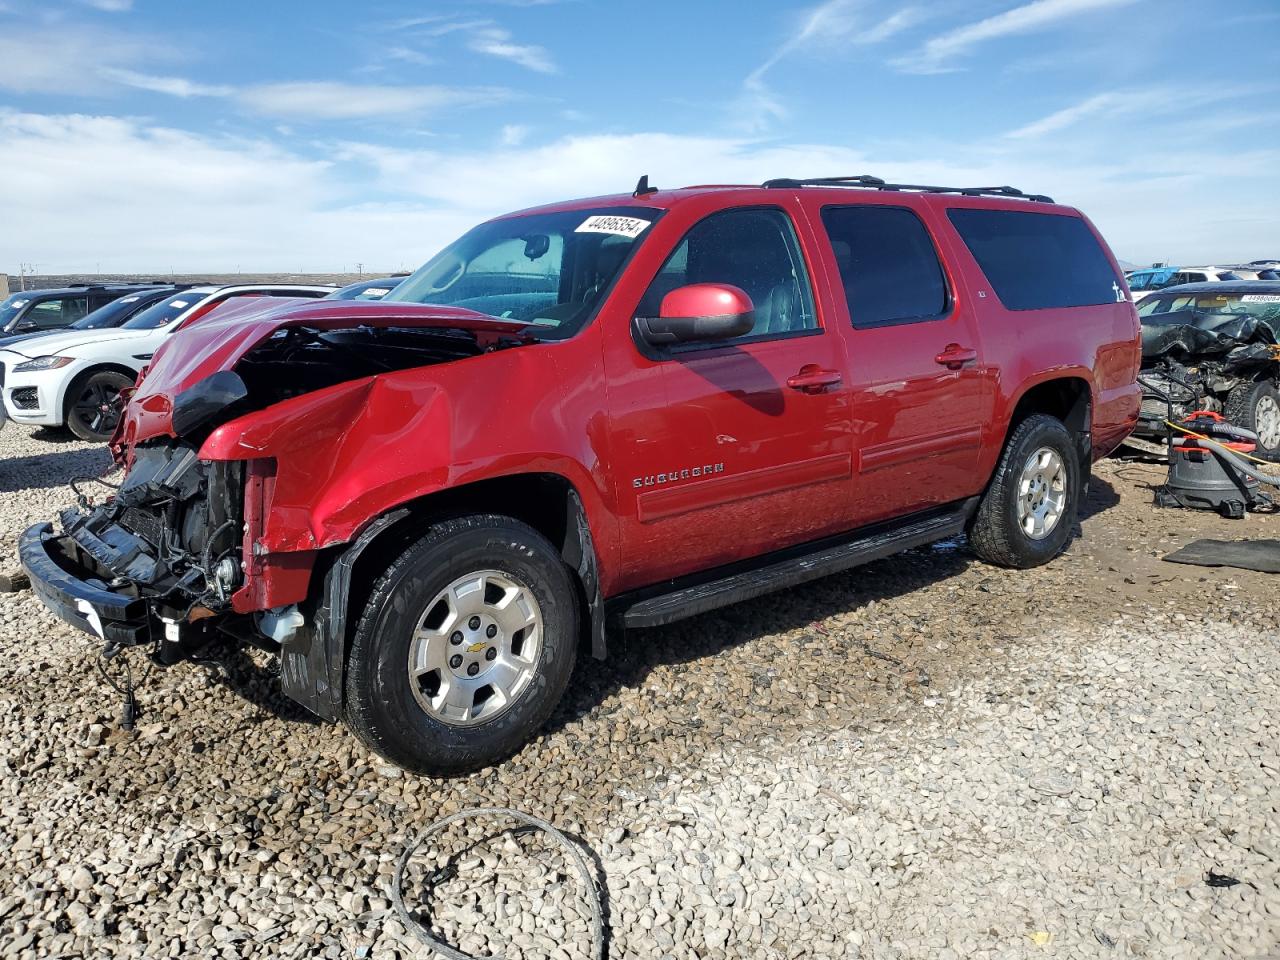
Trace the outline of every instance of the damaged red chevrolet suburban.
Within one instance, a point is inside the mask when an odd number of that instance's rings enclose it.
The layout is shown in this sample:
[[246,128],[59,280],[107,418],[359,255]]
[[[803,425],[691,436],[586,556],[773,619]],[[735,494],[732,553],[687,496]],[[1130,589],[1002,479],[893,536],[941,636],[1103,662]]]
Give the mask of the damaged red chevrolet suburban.
[[40,599],[69,622],[102,638],[108,652],[146,643],[160,662],[175,662],[222,634],[278,651],[283,692],[323,718],[344,721],[376,752],[414,771],[449,775],[497,761],[519,748],[553,712],[581,649],[601,658],[622,628],[655,626],[965,532],[974,553],[995,564],[1026,568],[1049,561],[1069,542],[1091,465],[1128,435],[1138,415],[1139,322],[1115,259],[1080,212],[1010,188],[955,189],[894,184],[862,177],[655,190],[531,209],[476,226],[377,303],[318,301],[227,308],[178,333],[158,352],[129,402],[112,446],[126,476],[114,495],[99,505],[81,504],[23,534],[20,555]]

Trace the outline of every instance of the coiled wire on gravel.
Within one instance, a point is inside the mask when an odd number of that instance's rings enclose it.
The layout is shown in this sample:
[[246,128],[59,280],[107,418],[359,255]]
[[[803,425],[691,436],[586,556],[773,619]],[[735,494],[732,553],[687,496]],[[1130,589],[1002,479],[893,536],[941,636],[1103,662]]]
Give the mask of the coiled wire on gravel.
[[604,959],[604,923],[600,897],[589,864],[576,844],[551,824],[534,816],[506,808],[475,808],[462,811],[436,821],[423,830],[414,841],[407,845],[399,860],[395,871],[391,893],[393,904],[400,919],[421,943],[447,960],[502,960],[502,954],[494,954],[487,958],[478,958],[456,949],[432,936],[424,923],[413,917],[405,904],[403,894],[404,874],[410,859],[427,838],[458,821],[484,816],[496,816],[510,818],[540,830],[551,837],[567,850],[578,871],[583,888],[582,896],[589,906],[591,914],[592,955],[598,960]]

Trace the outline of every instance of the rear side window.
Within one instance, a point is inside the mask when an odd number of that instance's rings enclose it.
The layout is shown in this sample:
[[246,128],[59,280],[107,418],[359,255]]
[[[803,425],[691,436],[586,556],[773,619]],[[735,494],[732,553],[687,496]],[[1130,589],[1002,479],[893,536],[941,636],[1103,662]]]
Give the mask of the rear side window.
[[900,207],[861,205],[849,207],[824,206],[822,217],[838,265],[853,327],[864,328],[935,319],[947,312],[948,294],[942,268],[932,241],[924,225],[913,211]]
[[1064,215],[1016,211],[952,208],[947,214],[1004,306],[1012,311],[1096,305],[1120,301],[1124,295],[1107,257],[1094,235],[1082,219]]

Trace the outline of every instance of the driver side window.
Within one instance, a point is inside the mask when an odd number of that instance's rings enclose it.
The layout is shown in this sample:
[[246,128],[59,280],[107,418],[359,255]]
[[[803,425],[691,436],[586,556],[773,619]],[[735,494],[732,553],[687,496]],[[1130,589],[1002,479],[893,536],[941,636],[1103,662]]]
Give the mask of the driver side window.
[[791,220],[782,210],[753,208],[723,211],[708,217],[692,227],[670,255],[642,298],[637,313],[640,317],[658,316],[663,297],[680,286],[697,283],[718,283],[736,286],[749,294],[754,308],[754,327],[744,339],[770,338],[818,329],[811,285]]

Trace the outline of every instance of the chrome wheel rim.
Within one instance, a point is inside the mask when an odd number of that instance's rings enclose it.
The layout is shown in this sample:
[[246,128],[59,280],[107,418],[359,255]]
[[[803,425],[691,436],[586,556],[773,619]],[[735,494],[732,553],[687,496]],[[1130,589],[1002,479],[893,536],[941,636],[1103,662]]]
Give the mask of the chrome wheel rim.
[[1269,450],[1273,450],[1280,446],[1280,406],[1272,396],[1263,394],[1258,400],[1255,406],[1254,419],[1258,436],[1262,446]]
[[497,570],[484,570],[460,576],[437,594],[419,617],[410,646],[408,667],[411,690],[419,706],[432,717],[451,726],[470,726],[494,719],[512,706],[535,676],[542,643],[543,623],[540,607],[530,588],[511,575]]
[[1017,517],[1020,528],[1030,539],[1039,540],[1048,536],[1060,522],[1066,503],[1066,473],[1064,461],[1054,449],[1043,447],[1033,453],[1027,460],[1020,475],[1017,493]]

